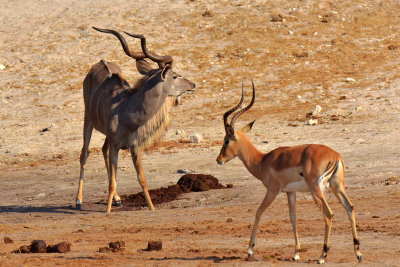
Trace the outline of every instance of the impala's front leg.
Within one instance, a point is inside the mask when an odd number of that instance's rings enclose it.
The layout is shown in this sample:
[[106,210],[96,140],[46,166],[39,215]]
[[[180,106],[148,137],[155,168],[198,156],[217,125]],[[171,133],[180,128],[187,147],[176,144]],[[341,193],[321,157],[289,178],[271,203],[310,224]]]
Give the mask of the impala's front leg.
[[289,209],[290,220],[293,227],[295,242],[295,252],[293,258],[295,261],[300,259],[299,254],[301,247],[298,236],[296,224],[296,193],[294,192],[288,192],[287,195],[288,199]]
[[261,217],[263,213],[273,201],[279,192],[280,191],[275,191],[268,189],[267,193],[264,199],[258,209],[256,213],[255,221],[253,227],[248,249],[248,259],[254,256],[254,251],[253,249],[255,245],[255,242],[258,225]]
[[111,210],[112,203],[113,197],[116,191],[116,185],[117,187],[116,180],[116,175],[118,159],[118,153],[119,149],[115,147],[115,146],[111,144],[109,150],[109,191],[107,208],[106,212],[109,213]]

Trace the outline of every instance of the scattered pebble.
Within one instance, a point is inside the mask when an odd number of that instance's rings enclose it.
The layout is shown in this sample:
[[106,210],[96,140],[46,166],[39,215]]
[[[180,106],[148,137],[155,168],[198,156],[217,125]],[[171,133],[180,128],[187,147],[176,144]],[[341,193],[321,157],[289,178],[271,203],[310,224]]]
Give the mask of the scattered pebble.
[[356,82],[354,78],[345,78],[344,80],[345,82],[349,82],[353,83]]
[[316,105],[312,111],[311,114],[312,116],[316,116],[320,113],[322,109],[321,106],[317,105]]
[[309,119],[306,124],[307,125],[312,126],[313,125],[317,125],[319,123],[317,119]]
[[187,169],[178,169],[177,172],[178,174],[182,174],[195,173],[196,171],[195,170]]
[[200,143],[202,140],[202,135],[200,134],[194,134],[190,136],[190,142],[193,143]]
[[0,70],[4,70],[6,67],[2,64],[0,64]]
[[4,238],[4,242],[5,244],[9,244],[14,243],[12,239],[8,237],[5,236]]

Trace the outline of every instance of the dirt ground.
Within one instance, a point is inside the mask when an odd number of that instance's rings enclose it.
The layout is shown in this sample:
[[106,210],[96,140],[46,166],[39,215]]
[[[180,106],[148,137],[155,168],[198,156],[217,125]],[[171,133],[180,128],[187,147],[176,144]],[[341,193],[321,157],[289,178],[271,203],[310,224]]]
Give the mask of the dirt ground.
[[[256,118],[252,132],[247,135],[260,150],[267,152],[279,146],[313,143],[326,144],[341,153],[345,162],[347,192],[355,207],[364,266],[397,266],[400,261],[400,69],[400,5],[398,1],[252,1],[248,0],[228,1],[168,1],[164,0],[108,1],[15,0],[0,2],[0,196],[0,266],[214,266],[285,266],[294,264],[290,259],[294,251],[294,241],[285,194],[281,194],[262,217],[255,247],[255,261],[246,261],[247,247],[256,210],[265,193],[265,188],[249,173],[238,158],[221,167],[215,162],[224,136],[222,114],[239,100],[241,81],[245,82],[247,102],[251,93],[250,80],[254,80],[257,95],[254,107],[238,120],[237,128]],[[233,184],[231,188],[184,194],[174,201],[156,206],[156,210],[117,211],[106,214],[107,179],[101,152],[104,137],[96,131],[93,135],[87,167],[82,212],[74,209],[79,173],[79,156],[82,143],[83,111],[82,82],[91,65],[102,59],[119,63],[130,84],[139,76],[133,60],[125,55],[116,37],[91,30],[92,26],[144,34],[152,51],[173,56],[176,71],[197,84],[196,92],[184,97],[182,105],[172,110],[170,126],[161,143],[143,157],[149,189],[175,184],[182,175],[176,170],[185,169],[217,177],[222,185]],[[300,240],[304,248],[297,266],[316,263],[322,249],[324,229],[323,217],[309,194],[298,194],[297,218]],[[357,264],[347,215],[332,194],[326,196],[335,214],[327,266]],[[118,173],[118,191],[121,196],[141,191],[129,153],[121,152]],[[42,239],[51,244],[65,241],[72,244],[72,251],[64,254],[16,254],[10,252],[37,239]],[[99,248],[118,240],[126,242],[125,251],[102,253]],[[317,105],[322,106],[317,125],[308,125],[306,115]],[[162,240],[163,249],[158,251],[146,251],[148,240]],[[191,134],[202,134],[203,140],[197,144],[188,142]],[[139,41],[127,38],[133,50],[139,48]],[[3,237],[10,237],[14,243],[3,243]]]

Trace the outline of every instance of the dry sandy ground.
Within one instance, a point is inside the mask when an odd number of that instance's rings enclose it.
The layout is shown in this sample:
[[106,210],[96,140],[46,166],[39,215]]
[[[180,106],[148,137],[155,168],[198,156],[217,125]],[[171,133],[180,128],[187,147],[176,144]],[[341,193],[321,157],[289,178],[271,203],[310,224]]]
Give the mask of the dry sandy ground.
[[[204,266],[220,264],[227,266],[283,266],[295,264],[290,259],[295,248],[285,195],[281,194],[263,216],[255,249],[255,262],[245,262],[247,246],[256,210],[265,193],[263,186],[249,174],[238,159],[220,167],[215,161],[224,134],[221,115],[239,99],[240,85],[242,79],[250,96],[250,80],[254,78],[257,94],[255,106],[238,121],[238,127],[253,119],[258,119],[249,136],[260,150],[267,151],[279,146],[321,142],[340,152],[345,159],[347,193],[355,205],[364,265],[395,266],[400,262],[400,155],[399,146],[400,74],[399,67],[400,37],[400,6],[398,1],[244,1],[119,1],[49,1],[0,1],[0,62],[5,68],[0,71],[0,196],[0,237],[9,236],[15,243],[0,243],[0,266],[96,265],[101,266]],[[185,97],[182,105],[171,112],[172,122],[161,146],[144,156],[144,165],[150,189],[174,183],[180,178],[177,169],[189,169],[216,176],[222,184],[232,183],[234,188],[183,195],[179,200],[158,206],[155,212],[145,210],[105,213],[107,179],[100,150],[104,136],[94,133],[84,189],[84,211],[73,210],[79,172],[79,155],[82,144],[83,105],[81,84],[91,65],[103,58],[117,62],[130,83],[138,77],[133,60],[125,55],[115,37],[93,31],[92,26],[146,34],[151,51],[174,56],[174,69],[197,84],[197,91]],[[300,239],[306,251],[301,254],[300,265],[315,264],[322,248],[324,225],[322,215],[308,194],[298,194],[298,224]],[[356,264],[347,215],[332,194],[326,196],[335,214],[327,266]],[[72,252],[64,254],[16,254],[10,252],[36,239],[42,239],[51,244],[66,241],[72,243]],[[118,175],[119,194],[128,194],[141,191],[128,153],[121,153]],[[117,239],[126,242],[126,251],[118,253],[99,253],[98,249]],[[306,126],[306,116],[317,104],[322,107],[318,125]],[[160,239],[163,243],[162,251],[146,252],[147,241]],[[184,143],[192,133],[200,133],[204,140],[199,144]],[[132,48],[139,48],[138,41],[128,39]]]

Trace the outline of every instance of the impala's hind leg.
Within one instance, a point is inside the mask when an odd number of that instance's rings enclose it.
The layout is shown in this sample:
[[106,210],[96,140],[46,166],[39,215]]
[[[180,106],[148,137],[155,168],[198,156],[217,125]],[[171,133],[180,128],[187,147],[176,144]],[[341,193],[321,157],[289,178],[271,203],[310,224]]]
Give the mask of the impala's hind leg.
[[354,250],[358,261],[361,262],[362,260],[362,255],[359,248],[360,244],[357,232],[356,225],[354,209],[354,207],[347,195],[346,195],[344,187],[344,173],[342,169],[341,169],[338,174],[335,181],[334,179],[332,183],[332,189],[334,193],[345,209],[348,215],[351,225],[353,238]]
[[318,262],[320,264],[324,263],[327,256],[327,253],[329,249],[329,241],[331,229],[333,218],[333,214],[327,203],[325,199],[324,194],[320,187],[318,185],[313,188],[312,193],[313,197],[315,201],[318,206],[323,212],[325,223],[325,234],[323,250]]
[[141,152],[137,150],[133,147],[130,148],[132,158],[135,168],[137,172],[137,177],[141,186],[147,203],[150,210],[155,210],[151,199],[148,191],[147,184],[145,177],[141,159]]
[[89,153],[88,149],[91,138],[91,137],[93,130],[93,126],[89,121],[85,113],[84,123],[83,134],[83,146],[81,151],[80,160],[80,173],[78,190],[76,198],[76,209],[81,211],[82,207],[82,193],[83,189],[84,173],[84,169]]
[[[107,137],[106,138],[102,148],[103,155],[107,172],[107,176],[108,178],[110,174],[109,169],[109,161],[108,157],[109,145],[109,141]],[[121,200],[116,190],[115,191],[113,197],[115,207],[116,206],[122,206]]]
[[301,247],[298,236],[296,224],[296,192],[288,192],[287,195],[288,199],[289,209],[290,220],[293,228],[295,241],[295,252],[293,258],[293,260],[298,260],[300,259],[299,254]]

